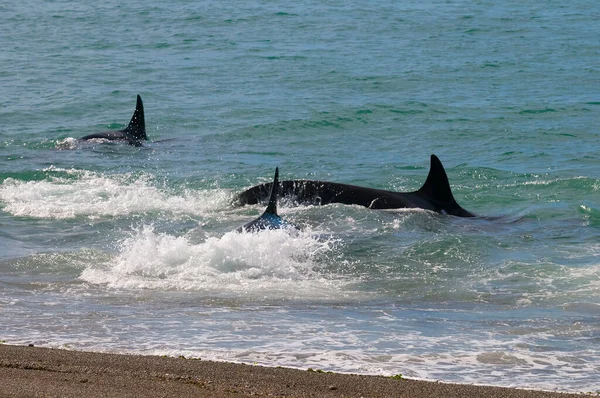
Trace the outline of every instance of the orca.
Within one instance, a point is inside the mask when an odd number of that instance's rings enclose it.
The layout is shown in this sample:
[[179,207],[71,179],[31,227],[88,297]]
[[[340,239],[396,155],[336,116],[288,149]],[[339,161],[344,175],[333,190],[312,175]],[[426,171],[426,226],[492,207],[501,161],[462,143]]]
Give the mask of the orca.
[[85,136],[79,139],[85,141],[95,139],[102,139],[112,141],[117,141],[126,142],[132,145],[138,146],[148,139],[146,133],[144,112],[142,100],[138,93],[136,107],[132,117],[127,127],[121,130],[96,133]]
[[290,228],[294,228],[294,226],[281,218],[277,213],[277,203],[280,185],[279,182],[279,173],[278,168],[276,168],[273,182],[270,184],[269,200],[267,207],[263,214],[261,216],[237,229],[238,232],[258,232],[262,230],[268,230]]
[[[319,205],[334,203],[363,206],[372,209],[384,209],[417,208],[460,217],[476,217],[477,215],[461,207],[454,199],[445,169],[437,156],[432,154],[431,159],[430,171],[424,184],[419,190],[412,192],[398,192],[324,181],[306,180],[287,180],[279,182],[279,191],[282,196],[291,197],[300,204]],[[248,204],[254,204],[264,201],[271,189],[273,183],[267,183],[252,187],[236,195],[233,200],[234,205],[242,206]]]

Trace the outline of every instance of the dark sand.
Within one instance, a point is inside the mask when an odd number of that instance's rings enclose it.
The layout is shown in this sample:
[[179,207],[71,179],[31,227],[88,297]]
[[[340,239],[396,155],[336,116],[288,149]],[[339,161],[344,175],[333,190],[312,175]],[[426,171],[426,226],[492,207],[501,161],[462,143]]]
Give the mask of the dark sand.
[[0,344],[0,397],[216,397],[244,397],[248,396],[297,397],[407,397],[415,398],[429,397],[499,397],[530,398],[553,397],[559,398],[582,397],[578,394],[566,394],[505,388],[447,384],[403,379],[395,380],[387,377],[340,374],[205,361],[179,358],[94,353],[42,348],[4,345]]

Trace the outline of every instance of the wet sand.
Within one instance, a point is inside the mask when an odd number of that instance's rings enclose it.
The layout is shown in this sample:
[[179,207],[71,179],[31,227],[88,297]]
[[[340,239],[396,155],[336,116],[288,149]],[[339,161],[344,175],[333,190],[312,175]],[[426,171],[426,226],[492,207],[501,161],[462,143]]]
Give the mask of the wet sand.
[[190,397],[240,397],[253,396],[276,397],[394,397],[428,398],[433,397],[461,397],[562,398],[581,397],[581,395],[507,388],[441,383],[402,379],[396,380],[388,377],[341,374],[283,368],[271,368],[258,366],[165,357],[94,353],[57,349],[4,345],[0,344],[0,397]]

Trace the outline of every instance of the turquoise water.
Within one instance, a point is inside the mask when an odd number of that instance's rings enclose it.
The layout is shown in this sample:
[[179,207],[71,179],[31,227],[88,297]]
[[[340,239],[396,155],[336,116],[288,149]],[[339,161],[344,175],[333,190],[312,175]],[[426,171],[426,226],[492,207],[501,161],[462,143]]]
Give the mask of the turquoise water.
[[[320,1],[292,5],[282,2],[120,2],[25,1],[0,7],[0,339],[9,344],[27,344],[83,350],[169,355],[355,373],[393,375],[433,380],[583,392],[600,390],[600,178],[599,155],[600,85],[599,4],[591,1],[557,2],[507,1],[497,5],[479,1],[359,2]],[[231,231],[260,215],[263,206],[231,207],[230,198],[244,188],[270,180],[277,165],[282,179],[310,178],[402,191],[416,190],[425,180],[431,153],[438,155],[446,168],[455,197],[463,208],[489,218],[464,219],[417,210],[375,211],[353,206],[297,206],[281,201],[280,216],[303,229],[297,236],[278,231],[240,235]],[[87,134],[126,127],[138,93],[144,101],[149,142],[142,147],[75,140]]]

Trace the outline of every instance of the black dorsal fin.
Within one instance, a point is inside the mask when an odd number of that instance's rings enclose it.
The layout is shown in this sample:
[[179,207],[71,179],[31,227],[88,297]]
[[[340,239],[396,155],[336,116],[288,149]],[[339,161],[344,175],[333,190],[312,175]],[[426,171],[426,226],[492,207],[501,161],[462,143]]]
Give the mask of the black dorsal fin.
[[137,98],[136,108],[130,121],[127,127],[123,130],[128,136],[128,138],[136,140],[147,140],[145,125],[145,121],[144,110],[142,100],[138,93]]
[[430,170],[426,180],[422,187],[417,192],[439,202],[453,202],[454,200],[449,183],[448,177],[442,164],[438,157],[432,153],[430,163]]
[[439,207],[438,211],[453,215],[464,217],[473,217],[475,215],[464,209],[457,203],[453,196],[447,175],[441,162],[437,156],[432,153],[430,163],[430,170],[427,178],[424,184],[416,193],[424,197]]
[[265,214],[270,214],[277,215],[277,204],[279,188],[279,177],[278,166],[275,171],[274,179],[272,185],[268,205],[264,213]]

